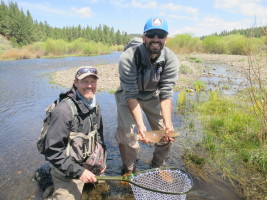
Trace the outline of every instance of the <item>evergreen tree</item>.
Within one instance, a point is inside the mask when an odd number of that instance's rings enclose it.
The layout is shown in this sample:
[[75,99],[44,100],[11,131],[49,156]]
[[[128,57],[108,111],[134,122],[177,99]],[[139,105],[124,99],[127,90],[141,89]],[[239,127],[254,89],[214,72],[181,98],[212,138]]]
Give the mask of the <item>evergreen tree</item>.
[[123,44],[123,41],[120,31],[118,30],[115,35],[115,44],[120,45],[118,44]]
[[36,19],[33,24],[33,30],[35,34],[36,41],[41,41],[41,42],[45,40],[46,38],[46,36],[43,30],[43,26],[44,27],[42,22],[39,23]]
[[115,34],[113,26],[110,30],[110,34],[111,42],[110,44],[115,45],[116,44],[115,39]]
[[9,10],[8,5],[7,7],[3,1],[1,1],[0,8],[0,34],[1,34],[9,38],[9,36],[11,32],[10,25]]
[[82,37],[87,41],[92,40],[96,42],[102,42],[106,44],[125,44],[129,40],[129,36],[125,33],[121,34],[120,29],[115,32],[113,27],[109,27],[105,25],[100,25],[94,29],[88,26],[86,28],[82,28],[81,25],[76,26],[59,28],[55,27],[51,27],[46,21],[42,22],[39,22],[33,19],[29,11],[27,11],[25,15],[24,12],[18,8],[17,3],[10,2],[7,6],[2,0],[0,6],[0,34],[11,40],[14,44],[25,45],[29,44],[36,41],[44,41],[49,38],[54,39],[62,39],[66,41],[70,42]]

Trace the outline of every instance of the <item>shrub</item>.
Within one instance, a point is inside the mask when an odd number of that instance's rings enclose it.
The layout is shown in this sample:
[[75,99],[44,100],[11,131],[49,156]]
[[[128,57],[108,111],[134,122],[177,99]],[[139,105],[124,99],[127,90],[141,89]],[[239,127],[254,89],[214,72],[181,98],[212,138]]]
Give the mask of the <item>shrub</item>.
[[229,35],[224,37],[225,41],[226,39],[228,49],[230,54],[237,55],[245,55],[245,51],[246,37],[242,35],[238,34],[233,34],[235,35]]
[[247,38],[245,43],[244,50],[244,51],[246,55],[250,55],[253,51],[254,54],[260,52],[263,47],[266,40],[266,37],[261,37],[263,38]]
[[83,48],[84,50],[86,43],[85,45],[86,40],[82,38],[79,38],[75,40],[69,44],[69,48],[67,49],[69,49],[68,53],[73,54],[79,54],[83,52]]
[[224,41],[222,37],[216,36],[212,35],[214,36],[209,36],[204,39],[203,42],[203,46],[206,52],[211,53],[220,54],[224,54],[228,53],[227,46],[226,42]]
[[66,41],[65,43],[65,41],[61,39],[57,40],[47,39],[45,42],[45,46],[46,54],[49,55],[55,55],[60,56],[58,55],[63,55],[68,52],[68,45]]
[[188,53],[200,51],[202,50],[202,46],[201,41],[198,37],[193,37],[189,34],[179,34],[170,39],[169,37],[167,44],[166,42],[166,46],[173,50],[176,53]]

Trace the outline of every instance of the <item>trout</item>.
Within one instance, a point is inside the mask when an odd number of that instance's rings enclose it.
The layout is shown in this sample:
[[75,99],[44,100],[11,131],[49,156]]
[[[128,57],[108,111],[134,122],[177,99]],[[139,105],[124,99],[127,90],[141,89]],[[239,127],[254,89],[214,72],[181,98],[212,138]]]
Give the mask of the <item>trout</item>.
[[[148,142],[155,143],[161,142],[162,138],[167,135],[165,130],[154,130],[152,131],[144,131],[144,137],[150,141]],[[132,133],[128,133],[127,136],[128,137],[134,137],[135,140],[138,140],[142,138],[142,135],[140,133],[136,134]],[[167,136],[171,138],[175,138],[181,135],[180,134],[180,133],[172,131],[171,130]]]

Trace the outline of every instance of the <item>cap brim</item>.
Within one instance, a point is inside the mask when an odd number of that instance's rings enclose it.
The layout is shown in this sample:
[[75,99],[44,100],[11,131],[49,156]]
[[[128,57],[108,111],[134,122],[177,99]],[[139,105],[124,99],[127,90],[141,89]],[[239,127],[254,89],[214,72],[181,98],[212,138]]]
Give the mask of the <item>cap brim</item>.
[[147,29],[144,33],[148,32],[149,31],[156,30],[160,30],[166,33],[167,34],[169,34],[167,31],[161,28],[157,28],[153,27],[154,28]]
[[77,77],[77,79],[81,80],[82,79],[88,76],[95,76],[98,80],[98,76],[96,74],[89,72],[85,72],[87,73],[84,73]]

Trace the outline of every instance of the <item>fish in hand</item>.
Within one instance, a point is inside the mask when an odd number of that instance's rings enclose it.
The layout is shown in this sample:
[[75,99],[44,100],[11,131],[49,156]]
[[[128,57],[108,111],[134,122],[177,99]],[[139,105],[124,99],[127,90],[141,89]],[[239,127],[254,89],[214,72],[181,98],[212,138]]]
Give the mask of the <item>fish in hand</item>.
[[[179,136],[180,136],[180,134],[179,132],[169,131],[170,132],[166,135],[166,131],[164,130],[154,130],[150,131],[144,131],[144,137],[149,140],[150,143],[157,143],[162,142],[162,139],[166,136],[166,137],[175,138]],[[128,137],[134,137],[135,140],[138,140],[142,138],[142,135],[140,133],[136,134],[132,133],[128,133],[127,136]]]

